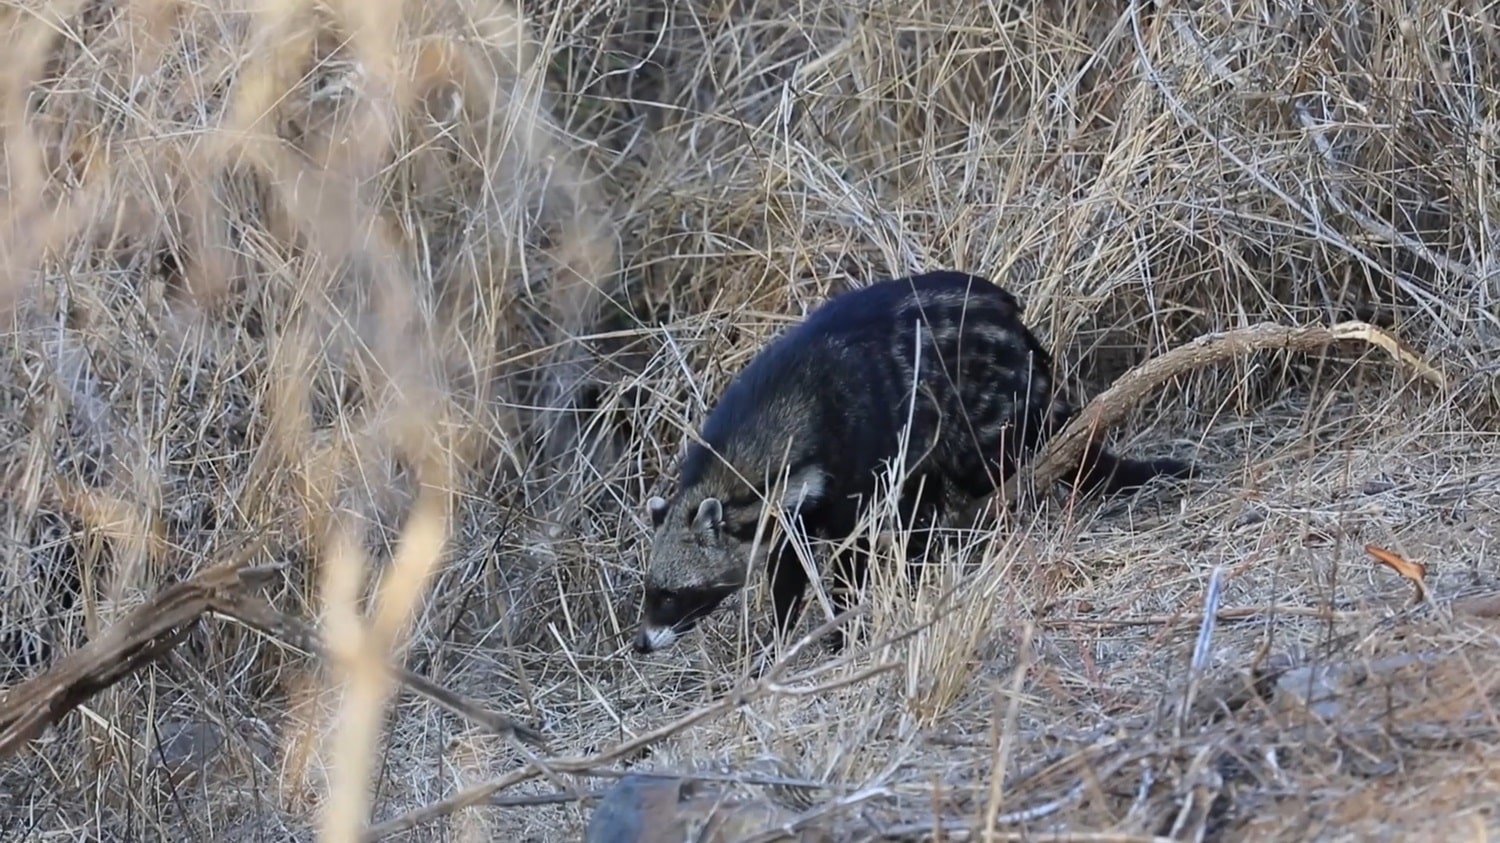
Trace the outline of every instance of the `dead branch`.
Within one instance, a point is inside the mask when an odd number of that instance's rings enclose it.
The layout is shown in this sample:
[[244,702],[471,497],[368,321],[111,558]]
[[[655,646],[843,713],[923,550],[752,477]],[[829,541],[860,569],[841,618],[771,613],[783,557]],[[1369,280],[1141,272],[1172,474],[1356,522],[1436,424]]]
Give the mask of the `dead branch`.
[[[206,569],[188,579],[172,584],[129,612],[123,619],[45,672],[9,690],[0,701],[0,759],[16,753],[26,743],[93,696],[169,653],[205,614],[215,613],[230,617],[265,634],[326,659],[327,651],[313,627],[276,611],[249,593],[280,568],[274,566],[247,567],[244,563],[254,551],[249,548],[233,560]],[[541,733],[481,706],[405,669],[391,668],[395,678],[421,696],[490,731],[545,748],[546,743]]]
[[60,663],[40,675],[10,689],[0,703],[0,757],[6,757],[94,695],[162,657],[182,641],[209,606],[214,593],[239,588],[261,575],[264,569],[246,568],[239,559],[206,569],[190,579],[172,584],[132,611],[97,638],[64,658]]
[[1261,323],[1250,327],[1204,335],[1133,368],[1092,400],[1053,438],[1029,472],[1017,472],[1006,481],[1004,499],[1013,501],[1023,482],[1041,489],[1063,478],[1075,466],[1090,442],[1099,440],[1105,431],[1118,423],[1156,388],[1179,375],[1261,351],[1313,351],[1347,340],[1359,340],[1380,347],[1399,362],[1414,369],[1418,375],[1445,390],[1448,382],[1442,373],[1389,333],[1361,321],[1348,321],[1330,327],[1318,326],[1289,327],[1273,323]]

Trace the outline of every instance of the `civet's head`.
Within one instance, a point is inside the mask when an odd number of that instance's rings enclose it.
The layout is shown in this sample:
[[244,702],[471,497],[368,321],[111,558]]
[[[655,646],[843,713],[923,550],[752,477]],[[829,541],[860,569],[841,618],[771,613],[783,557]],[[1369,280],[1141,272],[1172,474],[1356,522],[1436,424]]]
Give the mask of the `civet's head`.
[[[653,496],[646,504],[655,530],[646,568],[643,621],[634,642],[635,651],[643,653],[665,649],[714,610],[725,599],[744,585],[750,547],[739,539],[734,525],[726,524],[723,502],[717,497],[688,498],[680,496],[672,502]],[[755,524],[751,522],[752,539]]]
[[[737,500],[690,492],[680,494],[671,501],[653,496],[646,505],[655,530],[645,572],[643,620],[634,641],[635,651],[645,653],[666,649],[745,585],[748,570],[765,559],[771,538],[769,524],[756,544],[764,504],[758,498],[741,505]],[[814,470],[795,478],[779,502],[783,508],[794,511],[820,495],[823,476]]]

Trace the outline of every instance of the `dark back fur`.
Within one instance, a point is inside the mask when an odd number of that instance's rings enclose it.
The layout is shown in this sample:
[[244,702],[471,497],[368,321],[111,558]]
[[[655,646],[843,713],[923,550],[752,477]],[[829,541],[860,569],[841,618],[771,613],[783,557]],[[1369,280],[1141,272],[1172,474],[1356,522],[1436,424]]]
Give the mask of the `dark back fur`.
[[[677,493],[658,523],[658,545],[691,525],[701,502],[710,497],[722,502],[721,540],[727,545],[752,539],[764,503],[787,475],[796,489],[779,501],[797,512],[805,529],[824,538],[844,538],[856,528],[862,509],[875,495],[888,462],[900,457],[903,432],[908,436],[903,466],[908,474],[899,498],[901,517],[924,527],[990,494],[1074,413],[1073,406],[1054,385],[1052,358],[1020,320],[1020,305],[1010,293],[979,277],[959,272],[936,272],[878,283],[833,297],[796,326],[768,345],[725,391],[685,456]],[[1085,458],[1079,486],[1127,489],[1159,474],[1186,475],[1189,467],[1172,460],[1127,460],[1096,447]],[[711,575],[688,555],[659,550],[648,571],[648,620],[653,591],[695,589],[706,580],[733,581],[723,570]],[[673,622],[660,612],[655,622]]]
[[906,466],[943,497],[982,497],[989,494],[1074,412],[1069,401],[1053,393],[1053,359],[1020,320],[1020,305],[1010,293],[978,277],[958,272],[938,272],[886,281],[834,297],[764,349],[724,393],[702,428],[703,443],[690,446],[682,467],[680,489],[702,488],[725,499],[726,507],[761,506],[767,483],[784,465],[794,477],[803,465],[818,464],[829,478],[819,504],[803,508],[803,521],[817,534],[848,534],[860,505],[872,496],[883,461],[896,457],[900,436],[910,420]]

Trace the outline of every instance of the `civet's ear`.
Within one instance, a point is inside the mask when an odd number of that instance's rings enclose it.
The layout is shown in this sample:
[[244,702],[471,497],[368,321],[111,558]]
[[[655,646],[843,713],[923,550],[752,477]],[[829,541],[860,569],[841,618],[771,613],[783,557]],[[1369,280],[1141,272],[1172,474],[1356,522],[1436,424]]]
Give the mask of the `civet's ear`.
[[716,531],[721,525],[723,518],[722,502],[713,496],[705,499],[699,505],[693,521],[693,529],[702,532],[709,532]]
[[668,504],[667,500],[659,496],[653,496],[647,500],[647,508],[653,527],[658,528],[663,524],[668,512]]

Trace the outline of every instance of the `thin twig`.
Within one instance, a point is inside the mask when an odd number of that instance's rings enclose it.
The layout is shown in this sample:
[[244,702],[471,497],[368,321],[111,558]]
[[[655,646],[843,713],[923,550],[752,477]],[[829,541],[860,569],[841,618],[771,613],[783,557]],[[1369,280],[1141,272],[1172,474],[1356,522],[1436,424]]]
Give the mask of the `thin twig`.
[[[994,816],[981,824],[970,820],[943,820],[930,823],[914,823],[884,828],[878,833],[887,839],[912,836],[940,830],[948,834],[959,833],[963,835],[960,839],[968,839],[981,832],[985,841],[996,840],[1035,839],[1034,833],[1022,834],[1009,834],[999,831],[999,826],[1012,826],[1035,821],[1057,813],[1077,801],[1086,790],[1086,781],[1079,781],[1061,796],[1026,808]],[[1098,771],[1096,778],[1109,779],[1135,756],[1123,755]],[[1159,838],[1122,836],[1094,837],[1086,834],[1082,837],[1062,836],[1048,839],[1111,840],[1155,840]]]
[[643,770],[635,769],[625,770],[598,768],[569,771],[572,775],[588,778],[600,778],[619,779],[629,777],[675,779],[686,781],[719,782],[753,786],[782,787],[815,790],[825,790],[833,787],[826,782],[808,779],[740,773],[715,773],[704,771]]
[[[1345,622],[1369,616],[1370,612],[1357,610],[1334,611],[1318,607],[1268,605],[1238,607],[1219,610],[1215,615],[1219,622],[1235,622],[1279,615],[1291,617],[1310,617]],[[1048,627],[1086,626],[1103,627],[1121,627],[1171,625],[1190,623],[1201,623],[1203,616],[1202,611],[1169,615],[1165,614],[1151,615],[1131,618],[1085,617],[1079,616],[1043,619],[1039,623]]]
[[1004,800],[1005,777],[1014,745],[1022,694],[1022,687],[1033,657],[1032,646],[1034,626],[1028,622],[1023,629],[1015,668],[1012,673],[1004,719],[994,724],[999,733],[995,737],[994,761],[991,772],[992,783],[986,804],[984,820],[987,841],[995,839],[993,833],[999,821],[1000,807]]
[[486,803],[491,807],[530,807],[569,804],[596,801],[605,797],[610,791],[595,789],[593,790],[577,790],[570,792],[557,792],[538,794],[494,796]]
[[1006,841],[1024,841],[1045,840],[1049,843],[1177,843],[1172,838],[1148,835],[1137,835],[1109,832],[1064,832],[1050,833],[1043,837],[1034,832],[1018,832],[976,828],[972,821],[957,819],[908,823],[886,827],[880,830],[879,837],[886,839],[929,838],[940,832],[944,839],[958,841],[974,839],[979,832],[985,832],[985,840]]
[[[790,678],[785,684],[779,680],[800,649],[846,622],[855,612],[851,611],[829,619],[788,648],[786,656],[770,666],[762,676],[716,700],[655,729],[619,743],[604,751],[590,757],[549,758],[544,762],[551,770],[561,773],[594,770],[748,703],[762,696],[775,693],[774,688],[800,685],[827,671],[821,668],[814,668]],[[471,806],[487,802],[493,794],[542,774],[538,764],[533,762],[500,778],[473,786],[447,798],[411,811],[370,828],[365,839],[376,840],[412,828]],[[865,678],[891,668],[882,665],[880,670],[863,672]],[[835,687],[846,683],[830,683]]]
[[[312,626],[298,619],[277,611],[262,600],[243,594],[233,594],[214,601],[213,610],[273,639],[323,659],[329,657],[320,636]],[[444,709],[497,735],[511,736],[542,749],[548,746],[545,736],[540,731],[485,708],[480,704],[403,667],[389,666],[392,676],[409,689]]]
[[1196,639],[1184,692],[1181,698],[1176,725],[1178,738],[1182,737],[1186,729],[1186,723],[1203,674],[1207,668],[1218,614],[1218,608],[1222,593],[1224,568],[1216,565],[1211,574],[1205,590],[1204,607],[1198,635]]

